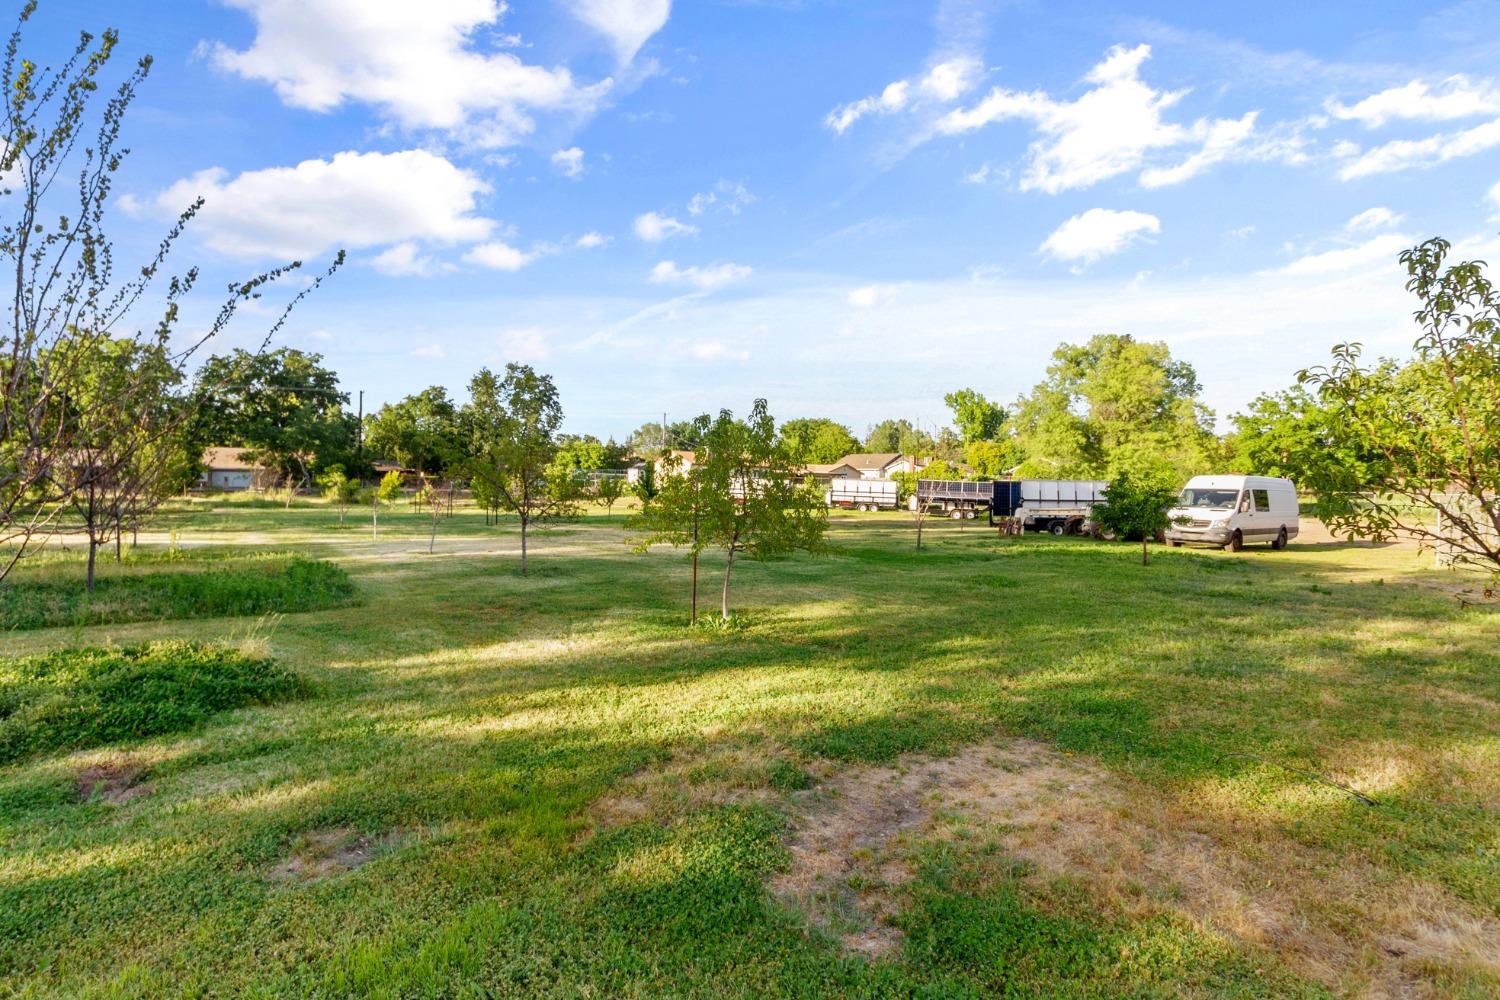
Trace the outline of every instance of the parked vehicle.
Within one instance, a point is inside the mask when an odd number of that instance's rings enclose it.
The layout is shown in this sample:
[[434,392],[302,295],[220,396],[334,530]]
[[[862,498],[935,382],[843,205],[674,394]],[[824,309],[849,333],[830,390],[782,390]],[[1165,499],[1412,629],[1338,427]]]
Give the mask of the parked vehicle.
[[825,501],[828,506],[861,511],[893,510],[898,508],[900,488],[897,482],[889,480],[834,478],[825,492]]
[[1021,517],[1025,526],[1034,530],[1060,535],[1081,533],[1092,518],[1094,507],[1105,502],[1108,483],[1103,481],[1075,480],[1020,480],[1019,484],[1019,498],[1012,516]]
[[1203,543],[1238,551],[1249,542],[1268,542],[1273,549],[1282,550],[1298,533],[1299,508],[1294,484],[1289,479],[1260,476],[1215,475],[1192,477],[1183,489],[1177,505],[1169,512],[1172,522],[1165,531],[1168,544],[1175,547],[1185,543]]
[[910,506],[915,510],[924,505],[930,512],[946,514],[953,519],[972,518],[984,510],[989,516],[1020,517],[1026,527],[1059,535],[1080,532],[1091,518],[1094,506],[1103,502],[1108,483],[1100,481],[1064,480],[1006,480],[984,481],[920,480]]

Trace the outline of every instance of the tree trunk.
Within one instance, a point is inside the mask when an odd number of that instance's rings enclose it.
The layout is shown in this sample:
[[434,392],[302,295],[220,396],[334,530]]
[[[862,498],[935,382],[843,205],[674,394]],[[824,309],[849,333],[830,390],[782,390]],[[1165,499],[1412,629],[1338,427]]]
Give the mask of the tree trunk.
[[378,540],[378,497],[372,505],[372,540]]
[[440,510],[435,502],[433,506],[431,526],[431,532],[429,542],[429,554],[433,553],[435,541],[435,537],[438,526],[438,518]]
[[728,551],[721,598],[721,618],[726,621],[730,619],[729,603],[730,582],[735,550],[732,545]]
[[698,554],[695,550],[692,557],[692,582],[691,605],[690,624],[696,624],[698,597]]
[[528,519],[523,513],[520,517],[520,531],[521,547],[520,570],[521,575],[526,575],[527,567],[527,535]]
[[339,510],[340,508],[340,528],[344,527],[345,521],[345,517],[346,507],[341,504]]
[[117,563],[122,562],[122,540],[123,530],[121,525],[117,521],[115,532],[115,559]]
[[91,531],[88,542],[88,548],[86,582],[86,592],[90,594],[94,591],[97,541]]
[[1148,545],[1148,539],[1143,533],[1142,544],[1142,566],[1148,565],[1149,558]]

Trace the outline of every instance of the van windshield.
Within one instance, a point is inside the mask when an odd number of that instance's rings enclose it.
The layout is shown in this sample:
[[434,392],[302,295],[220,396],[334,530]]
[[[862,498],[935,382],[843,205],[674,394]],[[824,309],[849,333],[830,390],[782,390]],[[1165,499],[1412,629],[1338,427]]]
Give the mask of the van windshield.
[[1178,506],[1182,508],[1231,509],[1235,504],[1240,491],[1234,489],[1185,489],[1179,497]]

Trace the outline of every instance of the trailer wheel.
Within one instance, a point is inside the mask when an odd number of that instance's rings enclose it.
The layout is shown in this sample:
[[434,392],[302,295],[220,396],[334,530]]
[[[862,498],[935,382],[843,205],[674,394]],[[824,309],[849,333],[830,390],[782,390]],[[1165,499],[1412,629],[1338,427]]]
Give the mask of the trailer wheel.
[[1054,522],[1049,529],[1054,536],[1061,537],[1067,534],[1067,527],[1065,522]]
[[964,512],[965,519],[973,519],[976,517],[976,513],[972,509]]

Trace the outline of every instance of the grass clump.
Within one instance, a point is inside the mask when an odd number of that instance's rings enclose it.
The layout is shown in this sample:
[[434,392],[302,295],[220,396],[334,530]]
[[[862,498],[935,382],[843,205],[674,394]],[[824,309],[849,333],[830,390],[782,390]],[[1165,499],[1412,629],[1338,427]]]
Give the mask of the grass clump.
[[314,611],[346,605],[354,601],[355,590],[345,570],[329,562],[293,556],[198,571],[163,570],[107,577],[97,581],[93,594],[86,593],[81,580],[62,578],[20,580],[0,587],[0,629],[21,630],[63,626]]
[[307,695],[309,687],[301,677],[267,658],[250,656],[234,647],[178,640],[155,642],[120,648],[99,647],[64,649],[26,658],[0,660],[0,764],[46,751],[83,748],[190,729],[216,713],[253,704],[266,704]]

